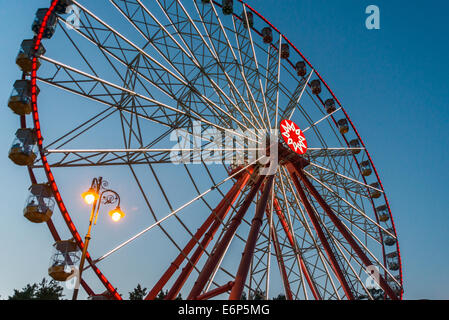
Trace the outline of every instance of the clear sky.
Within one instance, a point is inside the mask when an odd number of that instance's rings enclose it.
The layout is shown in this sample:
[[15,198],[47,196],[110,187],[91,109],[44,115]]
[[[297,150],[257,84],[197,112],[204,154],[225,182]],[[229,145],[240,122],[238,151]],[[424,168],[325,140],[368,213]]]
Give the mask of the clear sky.
[[[349,113],[373,158],[389,198],[398,233],[403,261],[405,299],[449,299],[449,276],[447,272],[449,261],[449,218],[446,201],[448,192],[448,140],[449,103],[448,77],[449,71],[448,55],[449,49],[447,16],[449,12],[449,2],[440,0],[420,1],[384,0],[343,0],[337,1],[313,0],[248,0],[249,4],[262,14],[292,41],[321,73]],[[1,68],[0,89],[3,105],[0,121],[1,132],[0,145],[3,155],[0,159],[0,200],[2,204],[2,221],[0,225],[1,256],[0,271],[0,296],[5,299],[16,288],[20,288],[43,277],[49,262],[51,238],[46,228],[28,223],[21,214],[30,180],[25,169],[14,166],[6,156],[20,120],[5,106],[13,83],[21,75],[14,61],[21,41],[31,36],[30,28],[36,8],[48,6],[49,0],[22,0],[12,1],[0,0],[0,26],[4,33],[0,53]],[[365,26],[365,8],[373,3],[381,9],[381,30],[367,30]],[[85,188],[88,182],[77,181],[70,188],[76,192]]]

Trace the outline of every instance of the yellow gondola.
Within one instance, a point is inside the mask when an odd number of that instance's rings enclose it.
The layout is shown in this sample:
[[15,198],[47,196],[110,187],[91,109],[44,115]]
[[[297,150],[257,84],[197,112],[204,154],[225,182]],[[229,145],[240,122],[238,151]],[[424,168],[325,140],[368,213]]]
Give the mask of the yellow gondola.
[[34,129],[18,129],[16,133],[16,137],[11,148],[9,152],[9,158],[16,164],[20,166],[29,166],[33,164],[37,157],[35,150],[37,147],[37,141]]
[[58,241],[53,245],[54,249],[54,253],[51,260],[51,264],[48,270],[48,273],[54,280],[64,282],[76,273],[76,265],[79,261],[80,255],[80,251],[75,241],[71,240],[66,240],[62,241]]
[[30,195],[27,200],[25,207],[23,211],[24,216],[30,221],[34,223],[43,223],[49,221],[52,216],[55,203],[54,201],[52,192],[50,186],[47,184],[33,184],[30,188]]

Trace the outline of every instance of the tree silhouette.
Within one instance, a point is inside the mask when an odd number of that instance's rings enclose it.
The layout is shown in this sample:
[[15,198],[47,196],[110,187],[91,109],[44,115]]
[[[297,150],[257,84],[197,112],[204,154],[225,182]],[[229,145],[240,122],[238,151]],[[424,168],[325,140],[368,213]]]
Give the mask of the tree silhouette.
[[[164,300],[165,298],[168,294],[168,290],[167,289],[164,293],[164,290],[161,290],[158,295],[155,299],[156,300]],[[181,293],[180,293],[175,300],[183,300],[182,297]]]
[[265,292],[264,292],[260,290],[255,290],[254,292],[250,294],[249,300],[264,300],[265,298]]
[[62,292],[64,290],[54,279],[48,282],[45,278],[39,283],[31,284],[27,284],[22,290],[18,290],[14,289],[13,295],[8,297],[8,300],[60,300],[64,296]]
[[138,284],[136,288],[131,292],[129,292],[129,300],[144,300],[144,299],[147,294],[147,288],[142,288],[140,284]]
[[164,293],[164,290],[161,290],[155,299],[156,300],[164,300],[168,293],[168,291],[167,289]]
[[286,296],[283,294],[279,294],[278,296],[273,298],[273,300],[286,300]]

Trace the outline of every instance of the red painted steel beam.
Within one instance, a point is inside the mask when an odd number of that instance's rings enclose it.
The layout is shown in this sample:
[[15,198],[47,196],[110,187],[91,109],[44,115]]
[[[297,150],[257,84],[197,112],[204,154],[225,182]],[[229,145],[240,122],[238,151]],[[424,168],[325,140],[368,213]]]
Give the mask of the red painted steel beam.
[[[296,245],[293,236],[289,228],[284,214],[281,209],[277,199],[275,197],[274,202],[274,207],[283,228],[286,234],[290,244],[295,251]],[[304,261],[300,255],[296,253],[299,259],[302,271],[311,290],[312,294],[316,300],[322,300],[321,296],[316,286],[311,277],[308,269]]]
[[187,299],[192,300],[199,296],[210,277],[224,254],[244,216],[261,186],[266,176],[259,176],[257,180],[252,187],[238,211],[232,219],[225,233],[213,252],[212,252],[199,275]]
[[[286,296],[287,300],[293,300],[293,297],[285,266],[284,260],[282,256],[282,251],[280,247],[279,242],[277,235],[277,234],[273,228],[271,232],[272,239],[275,251],[276,256],[281,274],[282,279],[286,293]],[[271,219],[271,213],[268,209],[268,207],[266,211],[268,220],[269,222]]]
[[267,177],[267,180],[264,187],[261,197],[258,202],[256,208],[255,216],[254,216],[249,234],[238,270],[236,276],[234,285],[229,296],[229,300],[240,300],[248,274],[254,252],[256,245],[258,236],[263,220],[263,216],[266,209],[269,197],[271,193],[272,188],[274,179],[274,175],[272,175]]
[[[337,217],[329,206],[309,180],[302,171],[300,167],[292,165],[294,167],[297,175],[301,180],[312,195],[324,210],[336,227],[350,245],[360,259],[366,267],[372,266],[373,264],[371,261],[363,251],[338,217]],[[394,292],[385,280],[380,274],[379,277],[379,284],[386,294],[393,300],[397,300],[398,298]]]
[[[80,249],[84,248],[84,244],[67,210],[63,201],[44,151],[43,144],[43,138],[41,130],[41,125],[38,111],[37,100],[37,67],[38,57],[34,56],[32,60],[31,86],[32,95],[31,99],[32,105],[32,115],[41,159],[48,180],[61,213],[72,235]],[[86,258],[95,273],[111,295],[117,300],[122,300],[122,297],[96,266],[91,257],[87,252]],[[37,51],[43,39],[43,35],[49,18],[54,11],[59,0],[52,0],[51,4],[43,19],[38,33],[34,39],[34,50]]]
[[231,290],[234,284],[234,282],[232,281],[223,286],[210,291],[197,297],[195,300],[207,300],[217,296],[230,290]]
[[[238,195],[246,184],[250,176],[252,170],[243,172],[231,189],[229,191],[194,235],[181,252],[175,259],[159,280],[154,286],[144,300],[154,300],[158,294],[164,287],[192,250],[210,226],[217,218],[222,216],[223,208],[226,208],[225,212],[229,211],[230,206],[234,203]],[[169,294],[166,298],[173,292],[170,290]],[[175,296],[180,292],[178,291]]]
[[354,296],[344,275],[332,250],[322,229],[318,219],[298,179],[295,168],[292,164],[288,164],[287,168],[291,176],[301,200],[311,221],[323,247],[331,263],[331,265],[345,293],[346,297],[350,300],[354,300]]
[[[59,241],[62,239],[61,238],[54,225],[52,221],[52,219],[51,219],[46,222],[46,223],[52,236],[55,241]],[[80,279],[80,284],[84,289],[89,296],[95,295],[94,294],[94,292],[85,281],[84,279]],[[30,178],[32,184],[36,184],[38,183],[36,177],[32,168],[28,166],[28,171]],[[21,118],[22,128],[26,128],[26,121],[25,116],[21,116]]]
[[236,185],[236,189],[226,195],[221,204],[220,210],[213,217],[213,223],[209,230],[208,230],[200,244],[197,248],[189,261],[188,261],[165,298],[165,300],[172,300],[176,298],[196,265],[205,251],[205,248],[209,245],[224,219],[247,183],[253,171],[252,169],[239,178],[240,183]]

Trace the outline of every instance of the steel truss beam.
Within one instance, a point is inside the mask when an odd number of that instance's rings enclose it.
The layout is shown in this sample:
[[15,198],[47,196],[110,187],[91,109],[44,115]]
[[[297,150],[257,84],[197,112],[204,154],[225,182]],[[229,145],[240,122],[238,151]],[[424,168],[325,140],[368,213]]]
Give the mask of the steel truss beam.
[[215,249],[211,254],[205,264],[187,299],[191,300],[196,299],[201,293],[207,282],[214,271],[216,266],[219,262],[226,251],[234,236],[237,229],[241,223],[248,209],[266,177],[264,176],[259,176],[257,180],[252,187],[238,211],[236,215],[231,219],[230,223],[227,227],[226,231]]
[[[297,175],[297,171],[296,167],[292,164],[288,164],[287,167],[297,191],[315,230],[326,253],[331,263],[332,268],[334,271],[346,295],[349,300],[354,300],[354,296],[352,291],[337,259],[329,243],[325,234],[322,229],[315,212],[308,199],[298,179]],[[299,166],[298,170],[302,170]]]
[[268,201],[271,191],[273,184],[274,179],[274,175],[270,175],[266,179],[265,185],[263,189],[262,195],[257,204],[255,216],[254,216],[248,238],[235,280],[235,282],[230,294],[229,299],[232,300],[240,300],[242,294],[249,270],[254,251],[256,244],[259,231],[262,224],[262,218],[267,206]]
[[[327,203],[324,200],[313,185],[305,175],[300,167],[294,164],[288,165],[288,167],[296,186],[298,184],[297,188],[301,189],[300,182],[299,184],[298,177],[299,177],[306,187],[310,193],[316,200],[320,205],[339,231],[350,245],[360,259],[367,268],[373,265],[373,264],[367,256],[362,250],[351,235],[347,230],[345,226],[341,221],[334,213]],[[379,277],[379,284],[386,294],[393,300],[397,300],[398,298],[394,292],[385,280],[380,274]],[[302,192],[298,190],[300,193]]]
[[[289,242],[292,247],[296,251],[298,251],[297,248],[296,242],[290,230],[285,216],[280,207],[277,198],[274,201],[274,207],[277,215]],[[321,296],[316,286],[311,277],[308,269],[304,262],[303,258],[301,257],[299,252],[296,253],[299,259],[301,269],[311,290],[313,295],[316,300],[322,300]]]
[[[223,199],[202,227],[201,234],[191,240],[196,244],[207,229],[205,226],[206,222],[210,228],[205,235],[203,240],[199,245],[194,253],[185,266],[165,298],[167,300],[171,300],[176,298],[191,273],[213,238],[219,227],[231,208],[231,207],[237,199],[239,195],[248,182],[253,170],[249,169],[248,171],[244,172],[237,182]],[[194,248],[192,247],[186,255]]]

